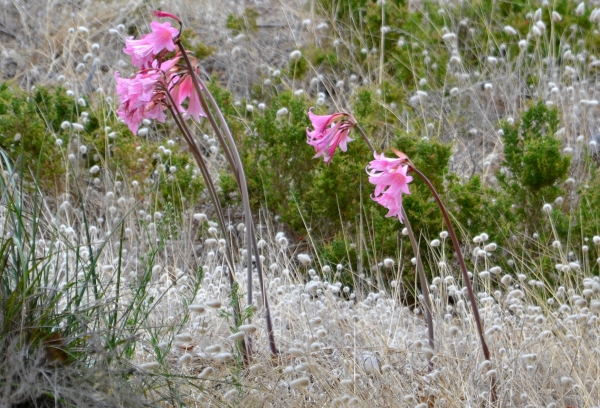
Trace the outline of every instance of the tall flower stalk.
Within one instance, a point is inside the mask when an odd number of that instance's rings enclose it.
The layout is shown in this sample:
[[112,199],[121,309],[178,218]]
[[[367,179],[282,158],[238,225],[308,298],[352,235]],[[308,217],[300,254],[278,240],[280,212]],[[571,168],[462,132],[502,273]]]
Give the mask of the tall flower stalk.
[[[485,338],[479,310],[459,243],[448,213],[435,188],[431,182],[414,164],[405,154],[394,149],[397,157],[389,158],[382,154],[378,154],[369,140],[366,134],[351,115],[344,113],[322,116],[315,115],[309,110],[308,114],[313,125],[314,131],[307,130],[308,144],[315,145],[310,141],[317,137],[321,140],[327,140],[320,148],[325,149],[325,153],[319,154],[318,148],[316,157],[323,155],[328,165],[338,145],[344,152],[346,148],[344,141],[348,140],[348,133],[351,127],[356,128],[373,153],[374,159],[367,168],[370,183],[376,186],[372,199],[389,210],[386,217],[397,217],[401,223],[408,219],[402,205],[402,194],[410,194],[408,185],[414,178],[409,174],[415,174],[427,185],[441,211],[454,247],[461,270],[463,279],[471,305],[483,353],[486,360],[490,360],[490,353]],[[433,347],[433,325],[429,292],[416,241],[408,223],[409,234],[417,262],[417,269],[421,283],[427,317],[430,346]],[[491,395],[493,403],[497,401],[496,386],[495,378],[492,378],[492,390]],[[351,125],[343,127],[342,123],[348,123]]]
[[[189,147],[206,182],[222,231],[226,231],[224,214],[219,202],[216,190],[205,163],[186,122],[191,118],[199,122],[201,117],[205,117],[215,132],[240,189],[246,227],[247,262],[248,272],[247,308],[253,305],[253,259],[255,259],[264,308],[270,348],[273,354],[278,353],[274,337],[273,328],[256,237],[245,174],[240,156],[229,128],[217,104],[199,76],[199,67],[195,59],[189,55],[180,40],[182,24],[177,17],[169,13],[157,11],[154,16],[172,18],[179,23],[179,30],[172,27],[169,22],[163,23],[153,22],[151,26],[152,32],[138,40],[128,39],[124,52],[132,56],[132,61],[138,70],[134,77],[129,79],[120,78],[118,72],[114,75],[117,81],[117,91],[121,98],[121,104],[117,112],[132,132],[136,132],[141,121],[148,117],[163,123],[166,119],[165,110],[169,110]],[[229,272],[229,280],[232,287],[235,283],[233,272],[235,268],[231,247],[228,242],[225,249]],[[235,320],[238,326],[242,323],[239,303],[235,302],[234,309]],[[251,351],[250,342],[241,345],[246,363]],[[218,124],[215,115],[219,120]]]
[[[265,310],[265,316],[271,353],[278,354],[273,332],[273,328],[268,299],[264,284],[263,273],[255,233],[255,228],[251,208],[246,178],[242,162],[233,137],[222,113],[212,95],[204,85],[198,74],[194,71],[192,78],[193,84],[203,109],[219,141],[227,159],[234,173],[241,194],[246,224],[246,243],[248,247],[247,256],[247,302],[250,307],[253,303],[253,277],[252,260],[255,253],[257,272],[262,295],[262,299]],[[193,68],[191,61],[182,43],[177,38],[177,43],[188,69]],[[220,127],[217,123],[210,108],[212,108],[219,119]],[[207,97],[211,103],[209,107],[202,91],[206,92]]]

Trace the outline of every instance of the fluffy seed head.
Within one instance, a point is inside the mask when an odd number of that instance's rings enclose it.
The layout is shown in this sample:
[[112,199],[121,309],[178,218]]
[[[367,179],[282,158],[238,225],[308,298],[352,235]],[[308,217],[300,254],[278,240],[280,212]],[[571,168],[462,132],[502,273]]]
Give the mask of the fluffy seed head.
[[198,305],[192,304],[188,306],[188,309],[192,312],[200,314],[204,313],[206,309],[205,308],[203,305]]
[[211,307],[209,308],[217,309],[221,308],[221,302],[217,300],[213,300],[206,303],[206,306]]
[[188,333],[181,333],[175,336],[175,341],[182,342],[188,342],[192,341],[192,336]]
[[294,380],[289,383],[290,388],[297,389],[303,389],[307,387],[310,383],[309,379],[306,377],[301,377],[295,380]]
[[238,327],[239,331],[245,333],[249,334],[253,333],[257,331],[257,327],[253,324],[245,324]]
[[191,354],[185,353],[185,354],[181,356],[178,360],[178,364],[180,365],[189,364],[192,360],[192,356]]
[[159,368],[160,366],[161,365],[157,362],[150,362],[148,363],[144,363],[139,365],[139,368],[142,370],[149,371],[153,371]]
[[234,333],[229,336],[228,337],[229,340],[234,341],[239,341],[243,340],[245,336],[244,332],[240,331],[235,333]]
[[307,266],[311,263],[311,259],[309,255],[305,254],[298,254],[297,257],[298,261],[304,266]]
[[222,363],[227,362],[233,360],[233,355],[230,353],[226,352],[222,352],[215,355],[215,359],[220,362]]

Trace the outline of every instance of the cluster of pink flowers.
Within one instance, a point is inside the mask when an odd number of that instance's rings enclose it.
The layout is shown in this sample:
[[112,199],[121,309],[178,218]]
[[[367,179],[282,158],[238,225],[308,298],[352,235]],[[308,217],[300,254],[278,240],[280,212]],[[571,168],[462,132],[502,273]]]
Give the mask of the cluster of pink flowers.
[[[410,194],[408,184],[414,179],[407,174],[409,170],[409,162],[407,156],[395,150],[397,158],[387,158],[383,154],[375,155],[375,160],[371,161],[367,169],[370,183],[376,186],[372,199],[389,210],[386,217],[398,217],[399,221],[403,223],[402,212],[402,194]],[[310,108],[308,114],[313,127],[312,131],[307,128],[307,142],[315,148],[316,152],[314,158],[323,156],[326,163],[330,163],[338,145],[343,152],[347,152],[347,143],[352,140],[348,135],[350,130],[357,125],[355,118],[346,113],[335,113],[331,115],[317,115],[312,113],[312,108]]]
[[[198,122],[201,116],[205,116],[198,96],[194,89],[191,76],[196,74],[188,72],[178,53],[168,60],[168,56],[176,50],[175,38],[179,35],[179,31],[168,22],[163,23],[154,22],[150,25],[152,32],[143,36],[138,41],[132,38],[126,39],[126,46],[123,51],[132,57],[132,63],[138,70],[132,78],[121,78],[119,72],[115,72],[116,89],[120,99],[120,105],[117,112],[132,132],[136,133],[143,119],[153,119],[163,123],[166,119],[166,110],[168,106],[172,105],[187,118],[192,118]],[[157,17],[176,17],[167,13],[156,12]]]
[[307,142],[315,148],[316,154],[313,158],[315,158],[323,156],[325,162],[329,164],[332,159],[338,145],[343,152],[347,152],[347,143],[353,140],[348,137],[349,130],[356,125],[356,120],[350,115],[346,113],[335,113],[331,115],[317,115],[312,113],[312,107],[310,107],[308,114],[314,129],[311,131],[307,128]]
[[376,186],[372,199],[389,210],[387,217],[398,217],[399,221],[403,223],[402,214],[402,194],[410,194],[408,184],[413,180],[412,176],[406,175],[409,169],[406,156],[396,151],[397,158],[386,158],[383,153],[379,155],[375,154],[375,160],[371,161],[367,169],[370,183]]

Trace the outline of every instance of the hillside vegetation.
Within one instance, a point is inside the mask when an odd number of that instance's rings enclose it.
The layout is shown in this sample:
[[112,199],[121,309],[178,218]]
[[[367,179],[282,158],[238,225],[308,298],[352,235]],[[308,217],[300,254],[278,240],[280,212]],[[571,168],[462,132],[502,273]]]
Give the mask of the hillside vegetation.
[[[80,0],[71,2],[8,2],[0,15],[0,184],[0,405],[9,407],[228,406],[598,407],[600,304],[600,151],[600,3],[563,1],[529,3],[499,2],[328,0],[235,2],[174,0],[125,2]],[[249,260],[242,198],[218,137],[206,120],[192,124],[192,137],[214,183],[227,225],[221,228],[208,184],[174,120],[145,120],[134,135],[119,117],[114,73],[125,79],[136,72],[124,50],[126,38],[145,35],[157,9],[173,13],[183,20],[182,44],[200,60],[202,77],[224,115],[241,155],[255,219],[259,253]],[[306,142],[310,108],[320,115],[341,111],[351,113],[379,152],[403,151],[431,181],[451,214],[477,300],[490,357],[484,358],[468,293],[444,219],[426,184],[415,177],[402,201],[413,232],[375,202],[365,168],[374,157],[355,129],[347,152],[338,152],[328,166]],[[278,355],[269,351],[265,298],[271,308]],[[248,262],[252,263],[255,303],[246,304]],[[417,274],[421,257],[427,281],[423,287]],[[258,261],[265,271],[264,294],[258,280]],[[234,265],[227,265],[226,248],[234,248]]]

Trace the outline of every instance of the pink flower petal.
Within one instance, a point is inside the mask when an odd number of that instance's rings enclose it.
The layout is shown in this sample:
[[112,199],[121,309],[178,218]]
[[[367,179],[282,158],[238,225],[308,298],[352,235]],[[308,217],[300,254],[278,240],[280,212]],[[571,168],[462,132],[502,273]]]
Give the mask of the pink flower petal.
[[353,140],[348,137],[349,130],[357,123],[353,117],[345,113],[335,113],[331,115],[316,115],[312,113],[312,106],[308,113],[314,130],[307,129],[307,143],[313,146],[316,152],[314,158],[323,156],[325,162],[329,164],[333,157],[338,146],[343,152],[347,151],[347,143]]
[[406,156],[395,159],[386,158],[383,154],[379,155],[375,154],[375,160],[371,161],[366,169],[369,176],[369,182],[376,186],[372,199],[389,210],[385,217],[398,217],[399,221],[403,222],[401,209],[402,205],[402,194],[410,194],[408,185],[414,178],[407,174],[409,167],[408,165],[403,165],[407,160]]
[[175,45],[173,40],[180,32],[175,28],[171,27],[170,22],[161,23],[152,21],[151,25],[152,33],[147,34],[136,40],[130,38],[126,40],[126,46],[123,50],[126,54],[131,55],[133,65],[138,68],[143,68],[150,67],[153,61],[155,56],[164,50],[171,51],[175,51]]

